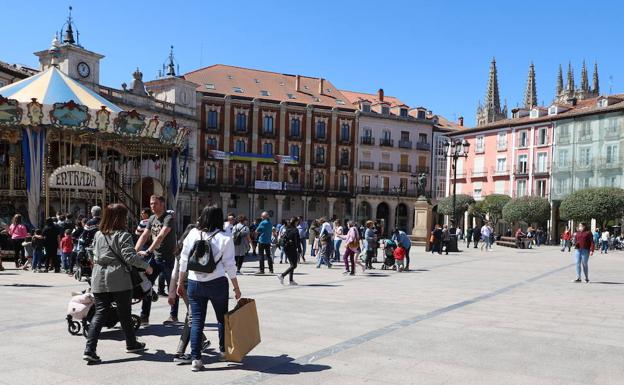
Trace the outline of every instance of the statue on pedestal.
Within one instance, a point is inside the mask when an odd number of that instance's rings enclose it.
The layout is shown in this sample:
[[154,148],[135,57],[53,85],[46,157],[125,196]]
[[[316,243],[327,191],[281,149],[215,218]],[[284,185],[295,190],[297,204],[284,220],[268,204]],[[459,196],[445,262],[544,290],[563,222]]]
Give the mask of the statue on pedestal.
[[424,196],[426,196],[427,174],[426,173],[422,173],[418,176],[417,189],[417,197]]

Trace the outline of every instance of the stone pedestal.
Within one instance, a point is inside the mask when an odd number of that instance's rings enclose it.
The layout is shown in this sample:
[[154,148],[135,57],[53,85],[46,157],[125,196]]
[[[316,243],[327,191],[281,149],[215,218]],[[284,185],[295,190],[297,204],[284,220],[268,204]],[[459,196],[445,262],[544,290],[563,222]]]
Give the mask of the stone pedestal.
[[421,196],[417,200],[414,206],[414,226],[410,238],[413,245],[426,246],[428,243],[429,236],[433,225],[432,220],[432,207],[426,198]]

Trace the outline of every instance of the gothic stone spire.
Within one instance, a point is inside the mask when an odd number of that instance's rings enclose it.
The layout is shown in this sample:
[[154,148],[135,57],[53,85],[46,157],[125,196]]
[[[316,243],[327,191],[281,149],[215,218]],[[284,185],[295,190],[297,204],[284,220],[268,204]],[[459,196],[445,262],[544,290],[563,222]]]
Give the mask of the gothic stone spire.
[[566,87],[567,91],[574,92],[575,90],[574,77],[573,70],[571,64],[571,62],[569,62],[567,76],[567,85]]
[[592,91],[597,97],[600,93],[599,86],[599,84],[598,67],[597,62],[595,62],[594,69],[593,78],[593,82]]
[[560,63],[557,79],[557,83],[556,94],[559,95],[562,93],[563,89],[563,82],[562,67]]
[[581,79],[581,91],[585,93],[589,93],[589,88],[588,75],[586,65],[584,59],[582,64]]
[[496,63],[495,58],[493,58],[490,66],[489,77],[486,94],[485,104],[477,110],[477,124],[481,125],[507,118],[505,110],[501,110],[498,84]]
[[535,70],[533,62],[531,62],[529,70],[527,82],[524,99],[524,104],[525,108],[530,109],[538,104],[537,100],[537,96],[535,74]]

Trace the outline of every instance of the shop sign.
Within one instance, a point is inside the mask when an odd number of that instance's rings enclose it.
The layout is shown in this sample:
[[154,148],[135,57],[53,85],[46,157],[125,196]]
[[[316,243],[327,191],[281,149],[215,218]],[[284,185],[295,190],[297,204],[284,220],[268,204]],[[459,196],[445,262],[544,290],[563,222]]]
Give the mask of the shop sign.
[[268,190],[282,190],[282,182],[256,180],[255,183],[255,189]]
[[91,168],[77,164],[73,165],[63,166],[55,170],[49,177],[49,188],[80,190],[103,190],[105,186],[104,181],[99,172]]

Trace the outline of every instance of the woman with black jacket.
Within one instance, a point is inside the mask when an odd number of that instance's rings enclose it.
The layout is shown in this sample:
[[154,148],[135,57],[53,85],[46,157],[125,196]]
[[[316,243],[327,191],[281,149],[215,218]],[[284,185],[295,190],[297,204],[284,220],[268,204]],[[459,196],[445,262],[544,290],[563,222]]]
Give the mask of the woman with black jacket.
[[289,285],[297,285],[293,278],[294,271],[297,266],[298,258],[301,252],[301,242],[297,226],[300,220],[296,217],[294,217],[286,224],[286,230],[282,238],[281,247],[290,265],[282,274],[278,275],[278,278],[281,284],[284,284],[284,278],[289,275]]

